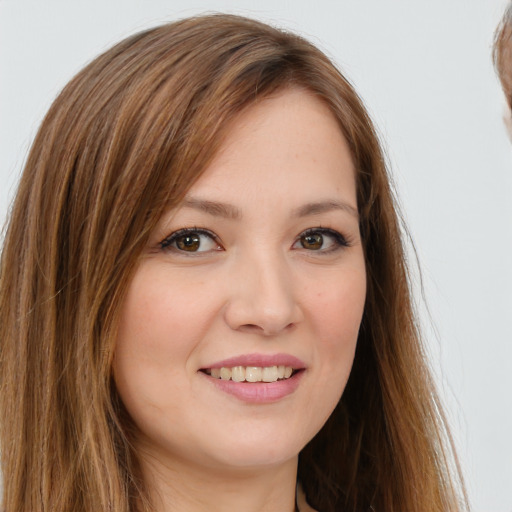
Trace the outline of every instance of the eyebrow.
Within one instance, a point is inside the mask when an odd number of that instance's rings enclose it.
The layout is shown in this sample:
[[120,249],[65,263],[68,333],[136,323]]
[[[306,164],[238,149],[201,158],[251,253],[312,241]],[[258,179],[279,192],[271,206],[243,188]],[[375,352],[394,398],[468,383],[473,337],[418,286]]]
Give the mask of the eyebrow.
[[293,216],[302,217],[321,214],[324,213],[337,210],[341,210],[346,212],[357,219],[359,218],[359,214],[356,208],[346,202],[334,200],[323,201],[315,202],[306,204],[294,210],[292,214]]
[[195,209],[217,217],[221,217],[233,220],[239,220],[242,216],[241,211],[236,207],[232,205],[224,203],[188,197],[184,201],[182,206],[185,207]]
[[[238,220],[242,218],[242,213],[240,209],[232,205],[226,203],[211,201],[197,198],[187,197],[181,206],[201,211],[216,217],[221,217],[233,220]],[[359,216],[357,209],[345,202],[334,200],[323,201],[308,203],[297,208],[292,211],[292,217],[303,217],[322,214],[327,212],[339,210],[347,212],[358,220]]]

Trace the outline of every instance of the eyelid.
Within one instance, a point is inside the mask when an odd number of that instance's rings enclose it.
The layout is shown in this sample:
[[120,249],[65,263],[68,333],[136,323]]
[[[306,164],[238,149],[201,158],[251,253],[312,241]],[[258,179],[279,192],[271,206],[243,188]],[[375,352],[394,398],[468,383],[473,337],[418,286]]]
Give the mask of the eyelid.
[[184,236],[188,234],[193,234],[204,235],[212,239],[218,246],[222,247],[219,237],[214,233],[208,229],[195,227],[188,228],[182,228],[172,232],[172,233],[165,238],[158,244],[161,250],[174,250],[178,253],[186,254],[188,256],[192,256],[210,252],[211,251],[200,251],[194,252],[192,251],[188,253],[185,251],[181,251],[178,249],[171,246],[179,237]]
[[[199,256],[210,253],[213,249],[202,251],[184,251],[172,246],[180,237],[192,234],[207,236],[219,246],[213,251],[220,250],[224,250],[219,237],[213,232],[206,228],[192,227],[177,229],[157,244],[160,250],[171,251],[181,255],[192,256]],[[297,249],[307,251],[308,253],[327,254],[348,247],[352,245],[350,238],[335,229],[318,226],[306,229],[298,235],[292,245],[292,250],[299,243],[302,237],[315,234],[330,237],[333,242],[333,246],[325,249],[321,248],[317,250],[308,249],[303,247],[297,247]]]
[[314,228],[309,228],[301,232],[298,236],[293,245],[297,244],[302,237],[318,233],[324,236],[329,236],[333,238],[335,243],[334,247],[326,249],[313,250],[302,248],[304,250],[311,253],[325,254],[327,253],[334,252],[337,250],[349,247],[352,245],[350,238],[345,235],[334,229],[322,227],[318,227]]

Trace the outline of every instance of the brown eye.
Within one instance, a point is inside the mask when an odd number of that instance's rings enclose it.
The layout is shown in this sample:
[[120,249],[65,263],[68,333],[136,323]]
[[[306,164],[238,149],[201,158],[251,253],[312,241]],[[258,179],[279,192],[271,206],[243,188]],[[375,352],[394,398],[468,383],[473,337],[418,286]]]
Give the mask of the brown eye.
[[292,247],[295,249],[310,251],[315,251],[321,254],[327,254],[350,246],[346,238],[338,231],[328,228],[318,227],[320,228],[312,228],[305,231],[298,235]]
[[198,234],[193,233],[193,234],[182,235],[182,236],[177,238],[175,242],[178,249],[184,251],[191,252],[195,252],[199,250],[201,242]]
[[185,228],[177,231],[172,234],[160,243],[161,248],[167,251],[172,251],[180,253],[206,253],[212,251],[222,250],[222,248],[219,244],[216,236],[212,233],[206,230]]
[[322,248],[324,240],[322,234],[318,233],[313,233],[309,234],[301,235],[300,241],[301,245],[304,249],[313,250],[318,250]]

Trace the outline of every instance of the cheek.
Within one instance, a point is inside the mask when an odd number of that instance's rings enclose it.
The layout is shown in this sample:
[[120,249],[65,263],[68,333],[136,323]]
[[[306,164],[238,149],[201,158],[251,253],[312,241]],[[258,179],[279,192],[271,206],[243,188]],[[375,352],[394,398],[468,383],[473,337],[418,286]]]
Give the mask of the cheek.
[[332,279],[329,284],[316,294],[309,307],[315,339],[315,361],[320,369],[319,381],[324,391],[324,399],[328,409],[333,408],[341,396],[351,371],[366,297],[366,280],[364,268],[356,271],[343,274],[342,279]]
[[[173,275],[164,267],[150,263],[139,268],[129,288],[122,310],[116,353],[119,358],[123,355],[137,357],[140,362],[150,362],[158,366],[169,368],[186,359],[206,330],[215,305],[207,298],[212,296],[205,288],[204,283],[184,280],[180,282],[172,279]],[[201,294],[196,293],[198,289],[202,290]]]
[[328,348],[335,351],[341,349],[345,344],[355,345],[363,313],[366,296],[366,279],[364,269],[359,269],[355,271],[342,273],[341,277],[337,276],[329,281],[327,285],[318,291],[308,307],[315,328],[321,335],[319,341]]
[[186,385],[188,377],[188,362],[200,338],[203,326],[197,320],[202,317],[200,308],[194,298],[195,294],[187,293],[188,286],[170,282],[167,271],[149,262],[139,267],[129,287],[122,309],[113,366],[116,385],[122,398],[130,412],[135,412],[141,403],[158,408],[166,406],[166,395],[162,390],[170,389],[177,390]]

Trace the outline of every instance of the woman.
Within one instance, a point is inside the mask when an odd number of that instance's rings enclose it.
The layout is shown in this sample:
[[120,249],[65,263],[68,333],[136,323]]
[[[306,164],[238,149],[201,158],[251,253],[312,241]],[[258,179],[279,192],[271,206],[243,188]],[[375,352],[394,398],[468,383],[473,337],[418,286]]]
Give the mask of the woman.
[[1,419],[1,437],[5,511],[40,511],[248,510],[389,511],[461,511],[458,495],[459,477],[446,426],[426,363],[412,309],[399,224],[383,156],[373,125],[353,88],[320,51],[299,37],[241,17],[218,15],[187,19],[130,37],[93,61],[67,85],[46,116],[28,159],[12,212],[1,259]]

